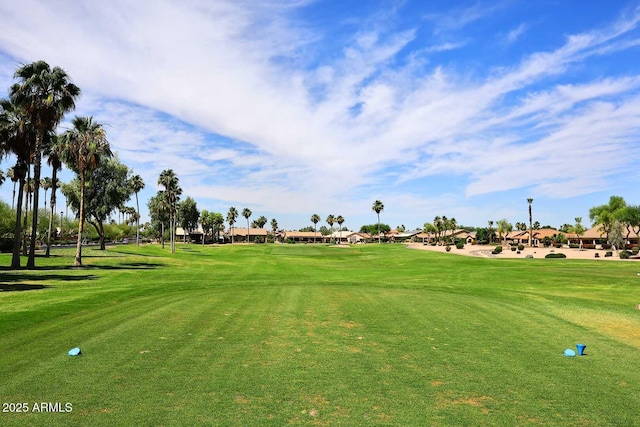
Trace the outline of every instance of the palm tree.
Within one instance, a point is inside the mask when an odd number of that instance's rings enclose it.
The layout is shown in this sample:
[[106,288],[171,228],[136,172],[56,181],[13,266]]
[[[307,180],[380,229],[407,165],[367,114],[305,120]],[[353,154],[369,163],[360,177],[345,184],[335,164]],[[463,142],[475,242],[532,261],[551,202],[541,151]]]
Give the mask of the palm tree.
[[499,235],[499,240],[504,244],[503,233],[505,233],[505,239],[506,237],[506,233],[507,233],[513,230],[513,227],[511,223],[509,223],[507,219],[502,219],[497,221],[497,231]]
[[235,207],[230,207],[230,208],[227,214],[227,222],[229,223],[232,241],[232,245],[234,242],[234,237],[233,226],[235,223],[238,216],[238,213]]
[[254,228],[264,228],[264,227],[268,221],[268,219],[264,216],[263,215],[259,217],[259,218],[252,222],[253,223],[255,223],[256,227]]
[[273,218],[270,223],[274,236],[274,243],[275,241],[275,237],[277,232],[278,226],[277,220],[274,218]]
[[79,221],[76,252],[74,266],[82,266],[82,236],[85,218],[84,206],[85,180],[86,174],[96,168],[102,161],[111,157],[112,153],[102,124],[93,121],[93,117],[75,117],[72,121],[73,128],[65,132],[61,137],[63,149],[61,158],[66,165],[78,175],[80,182],[80,192]]
[[75,108],[75,100],[80,94],[80,89],[70,82],[69,77],[65,71],[58,67],[51,68],[44,60],[22,66],[16,70],[14,77],[20,81],[12,85],[10,89],[10,97],[34,126],[35,136],[32,154],[34,169],[34,193],[30,247],[27,268],[35,268],[35,251],[37,232],[39,192],[43,146],[45,137],[48,132],[53,132],[66,113]]
[[434,226],[436,230],[435,235],[436,233],[436,244],[439,243],[440,239],[440,234],[443,226],[442,223],[442,218],[439,216],[435,216],[433,222],[433,226]]
[[314,243],[318,242],[317,241],[317,224],[321,219],[319,215],[317,214],[313,214],[311,217],[311,221],[314,225]]
[[247,221],[247,244],[250,240],[250,235],[249,220],[250,216],[251,218],[252,212],[249,208],[244,208],[242,211],[242,215]]
[[335,222],[335,218],[333,214],[331,214],[327,216],[326,221],[330,226],[331,230],[331,235],[333,232],[333,225]]
[[339,238],[339,242],[341,241],[342,235],[342,224],[344,223],[345,219],[340,215],[338,215],[335,220],[339,225],[339,233],[340,231]]
[[59,182],[56,175],[62,166],[61,155],[64,147],[57,135],[51,134],[46,144],[44,153],[47,158],[47,162],[52,169],[51,183],[50,218],[47,241],[46,257],[50,257],[50,251],[53,220],[52,219],[54,214],[56,202],[56,191],[59,186]]
[[581,224],[582,218],[583,217],[577,217],[576,216],[575,221],[574,231],[578,237],[579,241],[579,250],[582,250],[582,241],[581,237],[583,233],[584,234],[585,230],[584,226]]
[[0,185],[1,187],[4,183],[6,178],[3,171],[1,169],[0,172]]
[[384,205],[381,201],[377,200],[373,203],[372,208],[372,210],[377,213],[378,223],[378,238],[380,244],[381,242],[380,221],[380,214],[384,209]]
[[0,99],[0,144],[0,157],[10,153],[16,154],[17,160],[12,172],[14,184],[14,195],[16,183],[18,186],[18,197],[16,207],[16,217],[14,235],[14,244],[11,265],[12,269],[20,269],[20,254],[22,227],[21,228],[22,206],[22,200],[24,193],[26,177],[32,157],[33,147],[33,143],[35,139],[35,131],[30,121],[22,112],[13,99]]
[[489,220],[488,223],[489,245],[490,244],[492,243],[493,230],[493,226],[494,222],[493,220]]
[[457,221],[456,219],[452,217],[449,221],[450,226],[452,234],[451,235],[451,242],[454,243],[454,237],[457,226]]
[[15,167],[11,167],[7,169],[7,171],[6,176],[12,180],[13,184],[12,207],[12,211],[14,209],[15,205],[15,200],[16,186],[17,180],[15,172]]
[[532,229],[533,231],[532,218],[532,206],[533,198],[528,198],[527,200],[528,204],[529,216],[529,224],[530,222],[529,231],[529,246],[532,247],[533,245],[533,236]]
[[172,169],[162,170],[158,180],[158,185],[162,185],[165,189],[166,199],[168,204],[169,212],[170,239],[171,243],[171,253],[175,253],[175,234],[176,216],[177,204],[179,200],[179,196],[182,194],[182,190],[179,185],[179,179]]
[[136,223],[136,245],[139,245],[139,221],[140,215],[138,195],[139,191],[143,189],[145,185],[143,180],[140,175],[134,175],[130,180],[130,185],[135,194],[136,198],[136,208],[137,212]]

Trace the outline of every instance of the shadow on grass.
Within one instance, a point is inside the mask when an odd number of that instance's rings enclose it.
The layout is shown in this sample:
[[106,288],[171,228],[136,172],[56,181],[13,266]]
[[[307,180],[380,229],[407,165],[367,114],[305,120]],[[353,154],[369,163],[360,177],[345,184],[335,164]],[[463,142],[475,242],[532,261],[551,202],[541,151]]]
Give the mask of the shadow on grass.
[[31,284],[8,284],[0,283],[0,292],[26,291],[39,290],[54,287],[49,285]]
[[34,281],[44,281],[59,280],[71,282],[73,281],[94,280],[99,277],[95,275],[77,275],[55,274],[35,274],[31,273],[32,270],[12,270],[19,272],[16,274],[7,274],[3,272],[0,272],[0,286],[11,282]]

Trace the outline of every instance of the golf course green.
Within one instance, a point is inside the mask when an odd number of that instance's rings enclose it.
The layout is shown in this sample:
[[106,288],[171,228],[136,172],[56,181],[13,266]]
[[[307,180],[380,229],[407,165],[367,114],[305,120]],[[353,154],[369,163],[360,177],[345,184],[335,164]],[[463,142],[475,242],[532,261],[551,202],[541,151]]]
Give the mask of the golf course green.
[[[37,270],[0,270],[0,426],[81,426],[266,425],[400,425],[489,425],[640,426],[640,265],[633,261],[545,259],[486,259],[410,250],[401,245],[370,244],[347,247],[320,245],[238,245],[206,246],[179,244],[174,255],[156,245],[120,245],[102,251],[84,248],[84,268],[72,268],[74,249],[54,249],[50,258],[37,258]],[[563,357],[564,349],[576,349],[576,343],[587,344],[584,356]],[[10,254],[1,254],[0,265],[10,265]],[[83,354],[73,357],[66,353],[77,346]]]

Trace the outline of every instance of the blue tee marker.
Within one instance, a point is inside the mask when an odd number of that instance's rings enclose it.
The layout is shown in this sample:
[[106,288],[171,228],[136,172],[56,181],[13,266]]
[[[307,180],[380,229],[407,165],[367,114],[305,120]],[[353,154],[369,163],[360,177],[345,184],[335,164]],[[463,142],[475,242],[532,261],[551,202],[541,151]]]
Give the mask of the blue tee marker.
[[77,347],[70,350],[69,349],[68,355],[71,356],[77,356],[81,354],[82,354],[81,349]]

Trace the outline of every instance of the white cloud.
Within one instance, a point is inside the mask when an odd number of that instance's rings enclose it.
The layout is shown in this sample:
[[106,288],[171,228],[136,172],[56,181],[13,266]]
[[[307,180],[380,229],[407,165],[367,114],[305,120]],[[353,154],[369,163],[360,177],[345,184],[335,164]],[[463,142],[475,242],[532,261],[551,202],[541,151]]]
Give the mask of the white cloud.
[[506,37],[506,41],[509,43],[513,43],[519,39],[528,29],[528,25],[522,22],[519,26],[512,30],[507,33]]

